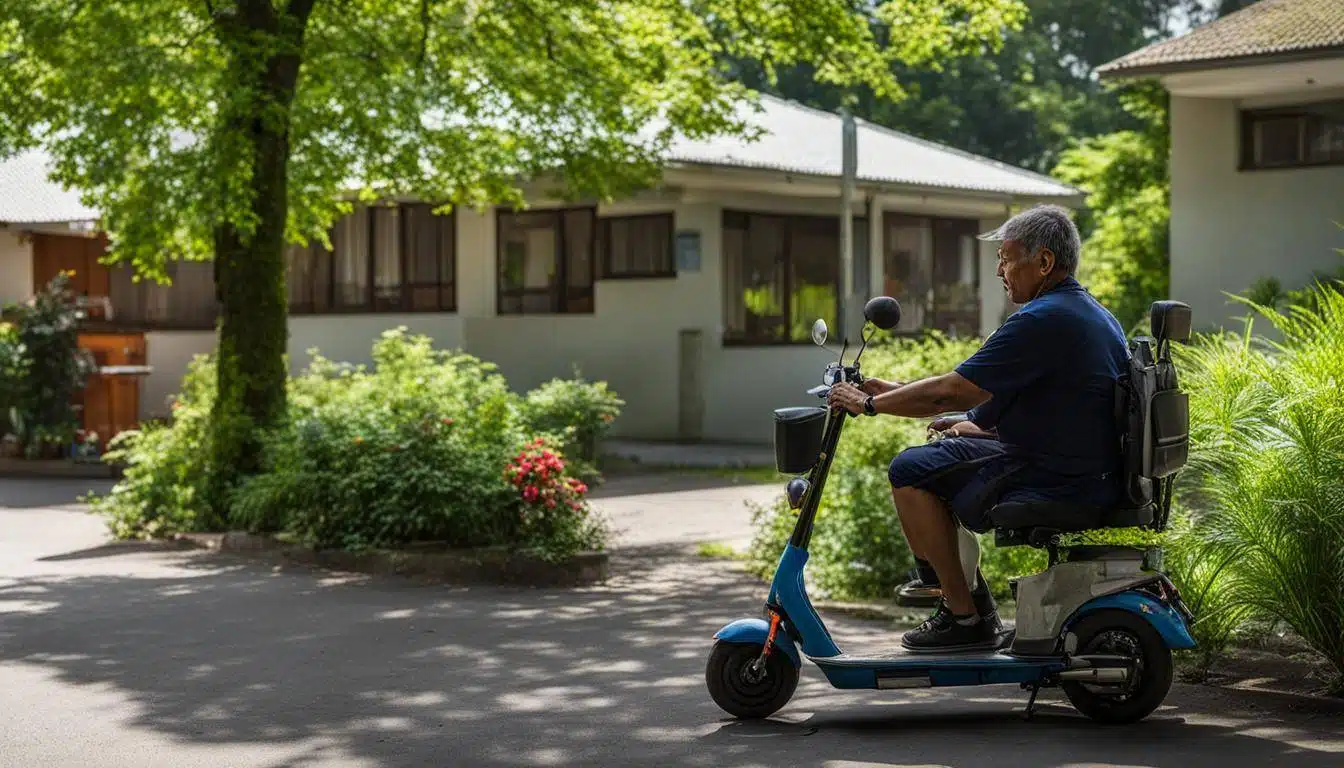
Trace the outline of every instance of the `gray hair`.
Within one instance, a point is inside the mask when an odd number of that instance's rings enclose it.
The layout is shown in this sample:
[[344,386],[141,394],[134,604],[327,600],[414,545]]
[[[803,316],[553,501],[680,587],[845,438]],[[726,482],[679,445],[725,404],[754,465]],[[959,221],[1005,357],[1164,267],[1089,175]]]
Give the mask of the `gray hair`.
[[1055,256],[1057,265],[1065,270],[1066,274],[1072,275],[1078,267],[1081,248],[1081,240],[1078,230],[1066,209],[1056,205],[1038,205],[1012,217],[996,229],[978,236],[980,240],[991,241],[1015,240],[1021,242],[1031,254],[1042,248],[1050,250]]

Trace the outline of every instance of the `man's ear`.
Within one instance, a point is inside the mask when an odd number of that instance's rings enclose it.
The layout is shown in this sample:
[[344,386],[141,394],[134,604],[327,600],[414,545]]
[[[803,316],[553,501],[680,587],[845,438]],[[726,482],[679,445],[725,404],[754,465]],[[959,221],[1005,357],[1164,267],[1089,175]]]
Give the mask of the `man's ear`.
[[1042,273],[1043,277],[1052,273],[1056,264],[1056,256],[1049,248],[1043,248],[1040,253]]

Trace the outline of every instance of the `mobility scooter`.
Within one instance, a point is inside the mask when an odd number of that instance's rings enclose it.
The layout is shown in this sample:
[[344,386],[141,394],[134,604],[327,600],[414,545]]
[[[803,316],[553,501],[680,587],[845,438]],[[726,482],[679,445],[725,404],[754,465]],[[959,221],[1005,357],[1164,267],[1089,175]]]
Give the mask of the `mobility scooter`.
[[[1017,604],[1016,627],[1001,633],[995,650],[919,653],[899,648],[861,657],[841,651],[809,601],[803,577],[819,503],[848,412],[819,406],[775,410],[775,448],[778,470],[793,475],[785,493],[798,518],[777,566],[762,617],[736,620],[716,632],[705,679],[712,699],[726,712],[738,718],[766,718],[785,706],[796,689],[804,656],[838,689],[892,689],[1009,684],[1031,691],[1025,714],[1030,719],[1039,689],[1059,685],[1077,711],[1099,722],[1128,723],[1144,719],[1162,703],[1173,681],[1172,651],[1196,646],[1187,626],[1194,620],[1171,581],[1161,571],[1161,549],[1066,545],[1060,538],[1087,530],[1136,527],[1163,530],[1170,509],[1173,475],[1186,461],[1188,441],[1188,400],[1177,384],[1169,345],[1189,341],[1191,313],[1187,304],[1165,300],[1151,305],[1151,336],[1129,341],[1130,367],[1117,386],[1117,418],[1124,464],[1125,501],[1114,507],[1091,509],[1056,503],[1000,502],[989,513],[998,546],[1026,545],[1048,550],[1049,568],[1011,583]],[[900,306],[893,298],[882,296],[868,300],[863,313],[870,328],[853,363],[843,363],[848,341],[809,394],[824,397],[839,380],[862,384],[859,360],[874,330],[890,330],[899,322]],[[968,583],[975,587],[980,553],[974,533],[960,529],[959,548]],[[813,326],[813,341],[825,344],[827,327],[821,319]]]

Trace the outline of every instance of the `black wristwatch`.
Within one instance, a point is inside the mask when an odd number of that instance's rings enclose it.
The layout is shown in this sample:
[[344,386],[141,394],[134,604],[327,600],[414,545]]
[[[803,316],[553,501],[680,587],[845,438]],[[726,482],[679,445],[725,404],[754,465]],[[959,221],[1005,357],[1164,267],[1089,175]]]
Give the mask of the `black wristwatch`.
[[867,416],[875,416],[876,414],[874,396],[870,395],[864,400],[864,411]]

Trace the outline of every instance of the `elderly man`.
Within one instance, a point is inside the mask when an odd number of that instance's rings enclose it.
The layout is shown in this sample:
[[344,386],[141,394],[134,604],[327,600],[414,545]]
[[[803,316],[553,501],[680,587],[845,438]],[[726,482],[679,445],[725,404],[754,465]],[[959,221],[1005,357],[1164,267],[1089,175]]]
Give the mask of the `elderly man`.
[[933,566],[943,591],[935,615],[902,638],[906,648],[922,651],[977,650],[996,644],[999,621],[986,584],[968,585],[958,552],[957,524],[977,533],[991,529],[986,512],[1000,500],[1048,499],[1090,505],[1112,504],[1118,499],[1120,455],[1113,408],[1115,384],[1127,361],[1126,339],[1119,322],[1074,279],[1080,255],[1080,235],[1064,209],[1040,205],[1015,216],[980,239],[1000,242],[997,271],[1012,302],[1022,305],[985,343],[953,372],[904,384],[870,378],[861,389],[847,384],[832,388],[830,403],[856,414],[929,417],[954,411],[968,411],[954,424],[934,422],[934,428],[946,427],[944,439],[905,450],[891,462],[889,475],[903,532],[915,556]]

